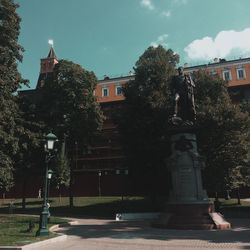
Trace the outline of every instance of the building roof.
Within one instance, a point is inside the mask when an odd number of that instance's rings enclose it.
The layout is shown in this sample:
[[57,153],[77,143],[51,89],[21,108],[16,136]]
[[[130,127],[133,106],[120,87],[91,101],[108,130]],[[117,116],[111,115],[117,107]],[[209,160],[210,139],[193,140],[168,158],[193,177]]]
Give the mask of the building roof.
[[53,58],[57,59],[57,57],[53,48],[54,47],[51,47],[48,55],[47,58]]
[[193,66],[189,66],[185,67],[184,65],[184,70],[188,71],[197,69],[202,68],[215,68],[222,67],[230,65],[230,66],[236,64],[241,64],[248,63],[250,62],[250,58],[248,57],[246,58],[242,58],[230,60],[220,59],[218,59],[218,61],[213,62],[206,64],[202,64]]

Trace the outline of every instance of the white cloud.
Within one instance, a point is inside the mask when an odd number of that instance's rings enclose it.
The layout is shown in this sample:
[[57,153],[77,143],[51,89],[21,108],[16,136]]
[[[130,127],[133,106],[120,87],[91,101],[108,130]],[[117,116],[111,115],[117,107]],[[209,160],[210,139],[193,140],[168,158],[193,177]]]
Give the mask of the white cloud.
[[154,47],[158,47],[156,46],[161,45],[164,47],[167,47],[168,45],[166,41],[168,37],[168,34],[162,34],[164,35],[160,35],[157,39],[156,41],[151,42],[151,43],[150,45]]
[[195,40],[188,45],[184,50],[187,54],[188,58],[192,60],[200,60],[218,58],[224,58],[230,56],[238,56],[242,54],[249,53],[250,51],[250,28],[247,28],[241,31],[236,31],[232,30],[219,32],[214,39],[211,37],[203,37],[205,38]]
[[184,5],[188,3],[188,0],[172,0],[172,3],[178,5]]
[[163,11],[161,14],[166,17],[170,17],[171,15],[172,14],[170,10],[166,11]]
[[140,4],[142,4],[140,5],[150,10],[153,10],[155,8],[151,0],[141,0]]

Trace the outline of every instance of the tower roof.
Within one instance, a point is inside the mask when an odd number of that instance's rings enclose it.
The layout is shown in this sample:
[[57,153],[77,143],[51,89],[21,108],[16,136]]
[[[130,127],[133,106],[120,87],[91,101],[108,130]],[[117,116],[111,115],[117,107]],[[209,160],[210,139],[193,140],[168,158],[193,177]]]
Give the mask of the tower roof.
[[54,47],[51,47],[48,55],[47,58],[53,58],[57,59],[57,57],[53,48]]

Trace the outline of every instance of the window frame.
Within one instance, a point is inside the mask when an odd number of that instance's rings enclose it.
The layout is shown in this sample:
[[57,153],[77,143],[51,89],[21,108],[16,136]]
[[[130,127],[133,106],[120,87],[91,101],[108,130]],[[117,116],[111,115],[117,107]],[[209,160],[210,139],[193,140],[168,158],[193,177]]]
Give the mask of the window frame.
[[[230,69],[224,69],[223,72],[223,80],[228,81],[232,80],[232,76],[231,71]],[[228,77],[229,76],[227,80],[225,76],[226,73],[228,73]]]
[[[115,88],[115,92],[116,96],[121,96],[123,94],[122,91],[122,86],[120,85],[116,85]],[[119,87],[121,90],[121,91],[119,94],[118,91]]]
[[[102,87],[102,97],[108,97],[109,95],[109,88],[107,87]],[[105,92],[103,91],[107,90],[107,95],[104,95]]]
[[[236,68],[237,78],[239,80],[246,79],[246,72],[244,68],[242,67],[238,67],[240,68]],[[240,71],[242,71],[243,75],[244,76],[240,77],[239,72]]]

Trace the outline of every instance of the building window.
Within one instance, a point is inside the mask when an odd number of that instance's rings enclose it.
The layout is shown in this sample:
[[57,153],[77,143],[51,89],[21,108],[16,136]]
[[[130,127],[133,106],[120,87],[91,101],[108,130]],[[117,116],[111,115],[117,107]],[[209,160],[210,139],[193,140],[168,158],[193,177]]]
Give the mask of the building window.
[[232,79],[231,76],[231,71],[229,70],[224,70],[223,73],[223,79],[227,81],[231,80]]
[[210,75],[214,76],[217,75],[217,71],[214,69],[213,69],[210,71]]
[[103,87],[105,88],[102,88],[102,97],[106,97],[109,96],[109,89],[107,87]]
[[237,79],[245,79],[246,77],[245,71],[244,68],[237,68]]
[[122,86],[116,86],[116,95],[122,95]]

